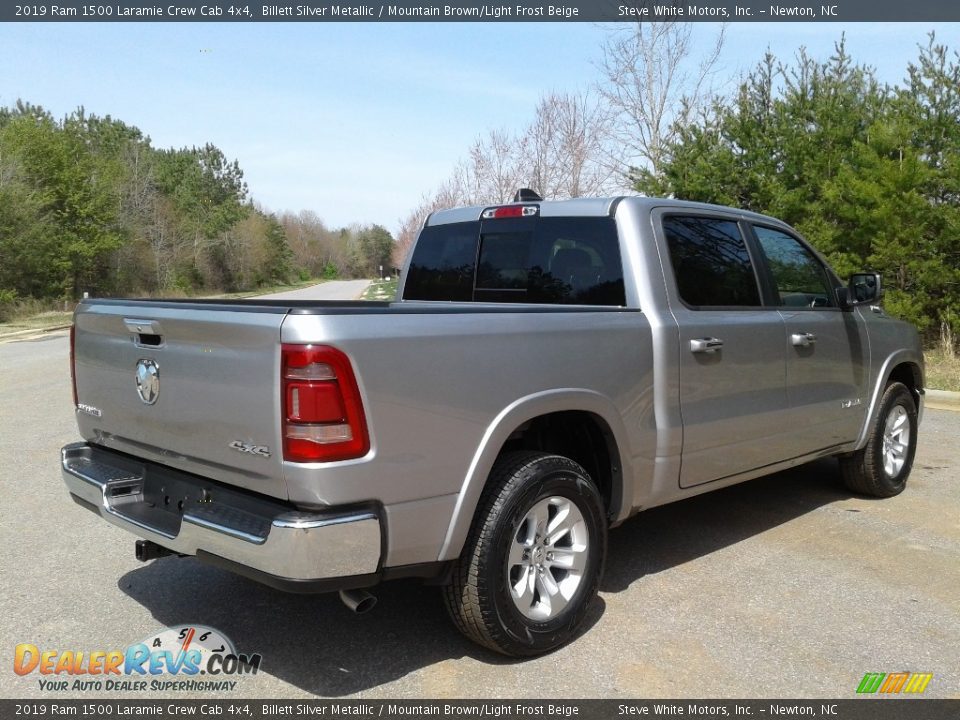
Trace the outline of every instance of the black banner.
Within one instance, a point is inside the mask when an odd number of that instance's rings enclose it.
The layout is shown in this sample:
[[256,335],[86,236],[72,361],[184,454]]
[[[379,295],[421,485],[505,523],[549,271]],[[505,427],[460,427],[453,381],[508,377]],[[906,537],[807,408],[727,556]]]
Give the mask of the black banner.
[[101,699],[77,700],[0,700],[0,717],[40,720],[68,717],[107,718],[127,717],[176,718],[246,718],[252,720],[305,717],[338,718],[384,718],[388,720],[413,717],[468,718],[569,718],[587,719],[675,717],[694,718],[807,718],[817,720],[954,720],[960,716],[960,700],[886,699],[806,700],[475,700],[390,700],[364,701],[342,700],[225,700],[212,697],[208,700],[151,699],[137,701]]
[[73,0],[7,4],[0,6],[0,21],[101,22],[105,21],[170,22],[419,22],[572,22],[681,21],[770,22],[859,22],[864,21],[911,22],[960,21],[960,3],[936,0],[825,0],[814,2],[799,0],[692,0],[688,2],[641,0],[557,0],[553,2],[527,1],[504,3],[451,0],[447,3],[422,3],[405,0],[384,4],[351,0],[340,2],[317,2],[313,0],[274,0],[252,3],[241,0],[203,2],[158,0],[154,2],[135,0],[80,2]]

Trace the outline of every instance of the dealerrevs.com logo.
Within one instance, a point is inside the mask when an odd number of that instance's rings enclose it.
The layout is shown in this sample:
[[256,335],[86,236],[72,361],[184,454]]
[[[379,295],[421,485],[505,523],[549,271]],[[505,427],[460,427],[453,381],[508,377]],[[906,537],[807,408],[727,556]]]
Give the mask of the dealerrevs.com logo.
[[240,654],[224,634],[211,627],[199,625],[186,625],[167,628],[122,650],[69,650],[43,649],[32,643],[17,644],[14,656],[14,672],[21,676],[37,676],[39,689],[50,692],[99,691],[133,692],[150,691],[204,691],[219,692],[235,690],[238,676],[257,675],[263,657],[259,654]]

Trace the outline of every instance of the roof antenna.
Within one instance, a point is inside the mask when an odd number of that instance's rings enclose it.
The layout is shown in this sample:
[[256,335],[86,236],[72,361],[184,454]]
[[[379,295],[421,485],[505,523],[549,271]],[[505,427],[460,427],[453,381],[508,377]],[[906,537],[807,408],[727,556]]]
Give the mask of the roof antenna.
[[520,188],[513,197],[513,202],[523,202],[542,201],[543,199],[537,192],[529,188]]

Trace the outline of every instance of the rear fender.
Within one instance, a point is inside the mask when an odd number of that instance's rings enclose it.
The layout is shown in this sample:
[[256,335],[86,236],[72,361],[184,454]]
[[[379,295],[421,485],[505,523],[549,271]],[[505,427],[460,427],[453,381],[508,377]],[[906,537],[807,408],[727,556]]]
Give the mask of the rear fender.
[[633,496],[633,473],[626,453],[628,436],[619,413],[609,398],[592,391],[580,389],[556,389],[533,394],[519,399],[500,412],[487,429],[472,459],[459,492],[457,502],[438,559],[442,561],[455,559],[459,556],[468,535],[478,503],[496,459],[512,433],[525,423],[539,416],[568,411],[584,411],[598,416],[606,423],[612,434],[616,447],[611,449],[612,461],[620,470],[619,476],[623,482],[615,482],[612,492],[612,507],[619,508],[615,523],[624,519],[629,512],[629,504],[622,500]]

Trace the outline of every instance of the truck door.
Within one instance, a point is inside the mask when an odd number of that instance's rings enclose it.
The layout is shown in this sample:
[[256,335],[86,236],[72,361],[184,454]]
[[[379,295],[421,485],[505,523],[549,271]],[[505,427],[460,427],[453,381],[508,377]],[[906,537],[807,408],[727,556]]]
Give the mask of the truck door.
[[679,329],[679,380],[677,389],[683,425],[683,438],[680,486],[688,487],[741,473],[785,458],[782,439],[787,432],[786,420],[784,321],[776,309],[763,307],[755,262],[744,239],[744,231],[736,217],[682,211],[658,216],[670,262],[665,264],[669,301]]
[[857,312],[844,312],[837,306],[834,281],[823,263],[802,241],[782,229],[755,224],[752,228],[762,259],[761,268],[768,271],[773,303],[778,305],[785,324],[786,376],[787,400],[795,455],[818,451],[856,439],[864,419],[869,368],[869,349],[863,321]]

